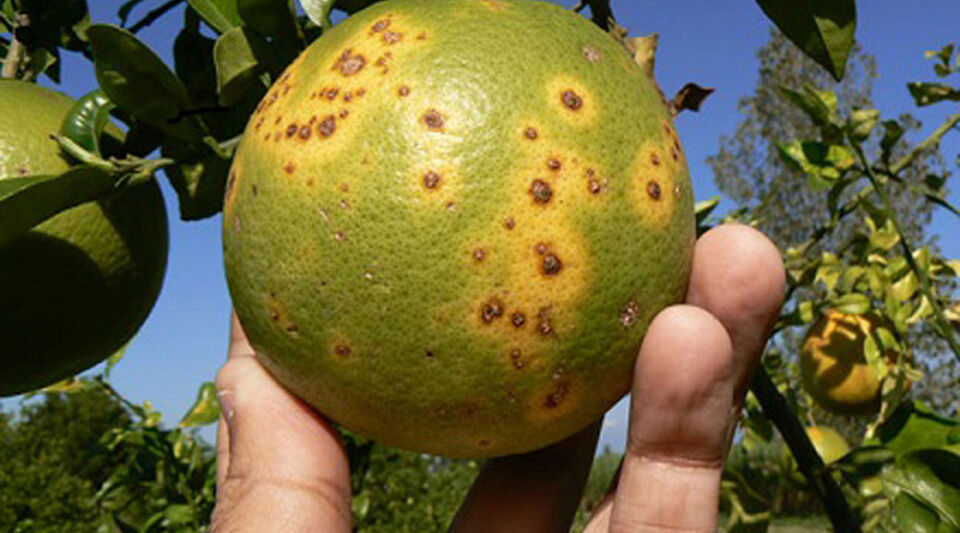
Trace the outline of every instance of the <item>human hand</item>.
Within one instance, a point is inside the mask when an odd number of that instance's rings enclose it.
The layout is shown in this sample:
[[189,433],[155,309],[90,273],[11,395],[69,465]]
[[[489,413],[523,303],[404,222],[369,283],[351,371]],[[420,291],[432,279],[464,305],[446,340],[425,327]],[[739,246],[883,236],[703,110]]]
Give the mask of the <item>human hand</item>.
[[[654,319],[645,336],[635,368],[628,440],[618,479],[588,525],[586,533],[658,531],[716,531],[720,477],[739,411],[751,376],[780,309],[784,293],[784,273],[778,250],[763,235],[745,226],[729,225],[712,229],[697,242],[686,304],[667,308]],[[234,316],[228,361],[216,380],[224,411],[218,434],[218,499],[213,528],[215,532],[315,531],[350,532],[350,481],[347,457],[335,429],[307,405],[286,392],[260,367]],[[599,422],[558,444],[526,454],[488,460],[458,513],[452,532],[567,532],[591,465],[599,430]]]

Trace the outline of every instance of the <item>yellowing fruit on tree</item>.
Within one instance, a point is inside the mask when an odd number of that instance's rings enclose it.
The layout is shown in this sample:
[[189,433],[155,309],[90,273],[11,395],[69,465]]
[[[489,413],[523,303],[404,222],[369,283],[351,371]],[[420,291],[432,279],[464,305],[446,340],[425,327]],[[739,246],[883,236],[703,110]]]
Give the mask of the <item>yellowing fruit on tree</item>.
[[870,415],[879,411],[881,380],[867,362],[864,353],[864,343],[876,326],[886,323],[880,315],[874,312],[858,315],[829,310],[808,332],[800,355],[800,366],[803,385],[808,394],[824,409],[838,414],[859,415]]
[[238,316],[268,370],[291,391],[348,429],[398,447],[455,457],[511,454],[535,449],[564,438],[596,420],[629,389],[634,358],[649,321],[664,307],[684,299],[695,235],[689,172],[671,116],[654,84],[619,43],[578,14],[546,2],[487,0],[392,0],[376,4],[345,21],[310,46],[275,83],[252,116],[231,170],[224,208],[224,250],[228,282]]
[[[95,202],[89,202],[60,213],[0,248],[0,397],[37,389],[82,371],[116,352],[133,336],[147,316],[158,295],[166,265],[168,235],[166,213],[158,186],[152,181]],[[56,175],[68,170],[72,164],[49,135],[56,133],[72,102],[67,96],[23,81],[0,80],[0,180],[32,175]],[[114,127],[107,132],[116,141],[123,134]]]

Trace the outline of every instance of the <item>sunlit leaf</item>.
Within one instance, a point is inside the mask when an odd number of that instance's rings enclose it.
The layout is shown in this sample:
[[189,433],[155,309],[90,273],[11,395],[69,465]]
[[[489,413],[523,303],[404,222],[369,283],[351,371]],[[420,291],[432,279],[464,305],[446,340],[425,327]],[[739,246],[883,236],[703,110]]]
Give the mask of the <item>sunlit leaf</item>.
[[853,45],[856,23],[856,8],[854,0],[756,0],[762,10],[788,38],[816,62],[822,66],[838,81],[843,77],[848,56]]
[[242,24],[238,11],[237,0],[188,0],[189,5],[211,26],[221,33],[224,33]]
[[935,533],[960,531],[960,456],[943,449],[920,449],[908,453],[898,458],[893,468],[884,474],[885,485],[889,485],[896,494],[895,505],[895,515],[899,526],[905,531],[928,531]]
[[842,295],[831,302],[831,307],[836,310],[842,313],[855,314],[863,314],[870,310],[871,306],[871,301],[866,295],[857,293],[851,293]]
[[915,101],[916,105],[921,107],[931,105],[943,101],[960,101],[960,89],[940,83],[916,82],[908,83],[908,90]]
[[218,98],[221,105],[231,105],[241,98],[251,85],[258,82],[257,75],[263,70],[253,44],[256,38],[249,31],[242,27],[238,27],[223,34],[217,41],[214,47],[214,61],[216,66],[217,88]]
[[221,411],[214,384],[211,382],[204,382],[199,389],[197,397],[193,405],[180,421],[180,427],[193,427],[209,425],[217,421],[220,417]]
[[878,427],[875,433],[876,441],[884,445],[899,456],[916,449],[927,448],[939,448],[948,444],[948,436],[960,423],[956,420],[940,416],[924,405],[914,401],[904,403],[885,421]]

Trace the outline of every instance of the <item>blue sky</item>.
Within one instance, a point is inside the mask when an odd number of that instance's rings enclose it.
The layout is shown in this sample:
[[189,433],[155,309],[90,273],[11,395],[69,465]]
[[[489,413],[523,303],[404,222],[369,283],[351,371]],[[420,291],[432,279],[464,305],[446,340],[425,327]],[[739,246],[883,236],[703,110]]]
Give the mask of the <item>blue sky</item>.
[[[112,373],[116,389],[135,402],[150,400],[163,413],[168,424],[175,423],[192,402],[198,385],[213,378],[225,355],[230,304],[223,273],[220,239],[220,217],[185,224],[177,219],[176,197],[164,176],[160,177],[171,218],[170,258],[165,283],[157,305],[128,350],[124,361]],[[700,113],[682,113],[676,124],[689,159],[697,200],[704,200],[718,194],[705,159],[716,151],[720,135],[732,133],[741,118],[735,107],[738,98],[752,91],[757,77],[756,51],[767,39],[770,26],[753,0],[706,2],[699,0],[658,1],[613,0],[613,6],[620,23],[636,35],[654,32],[661,34],[655,74],[668,95],[689,81],[717,88]],[[915,109],[904,85],[908,81],[933,79],[930,61],[924,61],[923,51],[937,49],[952,41],[960,43],[956,23],[960,18],[960,3],[955,0],[860,0],[857,39],[877,59],[880,75],[875,84],[874,103],[887,118],[908,110],[924,121],[924,132],[934,129],[948,112],[958,112],[958,105],[944,104],[923,110]],[[63,82],[59,89],[73,96],[79,96],[97,87],[91,64],[76,54],[67,54],[62,65]],[[182,7],[138,34],[172,66],[172,43],[182,19]],[[940,245],[947,257],[960,257],[960,225],[954,216],[939,210],[932,231],[940,236]],[[608,414],[601,442],[621,450],[625,439],[626,405],[622,401]],[[94,22],[115,22],[121,0],[88,0]],[[960,133],[953,133],[944,144],[944,153],[951,164],[960,152]],[[136,21],[161,1],[145,1],[128,20]],[[15,409],[16,398],[1,403],[5,409]],[[960,204],[960,193],[951,193],[951,202]],[[212,441],[212,430],[201,432]],[[570,6],[572,0],[554,2]]]

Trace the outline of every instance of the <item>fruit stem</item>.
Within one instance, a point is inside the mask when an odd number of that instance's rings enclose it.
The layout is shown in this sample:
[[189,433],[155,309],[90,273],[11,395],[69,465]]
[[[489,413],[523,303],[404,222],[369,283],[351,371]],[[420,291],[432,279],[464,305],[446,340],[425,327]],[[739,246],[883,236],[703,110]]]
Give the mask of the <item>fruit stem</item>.
[[853,513],[841,489],[814,448],[804,428],[790,408],[785,398],[780,394],[765,368],[761,365],[754,374],[750,389],[759,401],[764,413],[776,426],[797,462],[799,469],[822,502],[829,519],[835,531],[857,533],[861,531],[859,522]]
[[[954,337],[952,328],[945,318],[940,302],[932,290],[927,271],[918,265],[913,256],[913,248],[911,247],[887,192],[867,160],[866,156],[860,144],[850,139],[850,143],[875,191],[882,202],[884,213],[891,222],[899,237],[899,242],[902,253],[907,263],[919,282],[924,295],[932,309],[934,319],[940,334],[948,344],[956,357],[960,360],[960,345]],[[943,131],[945,132],[954,126],[957,121]],[[919,146],[924,146],[928,144],[929,139]],[[956,118],[960,122],[960,114]],[[952,123],[949,121],[944,125]]]

